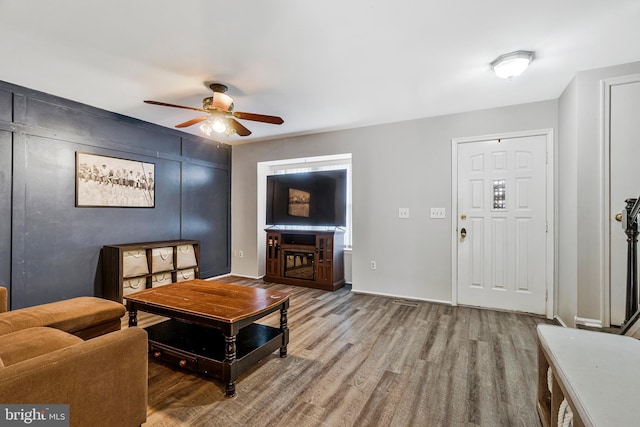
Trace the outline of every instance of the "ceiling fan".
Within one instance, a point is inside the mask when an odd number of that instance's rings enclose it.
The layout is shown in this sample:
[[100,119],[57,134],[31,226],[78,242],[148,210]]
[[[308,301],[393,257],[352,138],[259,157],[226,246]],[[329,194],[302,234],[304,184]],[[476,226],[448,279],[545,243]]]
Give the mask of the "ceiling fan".
[[226,85],[218,83],[212,83],[208,86],[213,90],[213,96],[204,98],[202,108],[189,107],[156,101],[146,100],[144,102],[150,104],[186,109],[207,113],[207,115],[201,116],[176,125],[175,128],[185,128],[202,122],[200,127],[203,132],[209,136],[214,132],[219,133],[224,133],[228,136],[235,133],[242,137],[250,135],[251,131],[234,119],[248,120],[279,125],[284,122],[282,117],[259,114],[243,112],[234,112],[233,98],[225,93],[228,89]]

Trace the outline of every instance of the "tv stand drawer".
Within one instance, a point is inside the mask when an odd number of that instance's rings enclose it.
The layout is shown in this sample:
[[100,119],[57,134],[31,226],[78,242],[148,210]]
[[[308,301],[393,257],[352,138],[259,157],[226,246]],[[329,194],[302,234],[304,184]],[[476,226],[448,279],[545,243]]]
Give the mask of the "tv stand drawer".
[[316,243],[316,234],[305,234],[281,233],[281,241],[283,246],[288,245],[293,245],[298,247],[303,246],[308,246],[315,247]]

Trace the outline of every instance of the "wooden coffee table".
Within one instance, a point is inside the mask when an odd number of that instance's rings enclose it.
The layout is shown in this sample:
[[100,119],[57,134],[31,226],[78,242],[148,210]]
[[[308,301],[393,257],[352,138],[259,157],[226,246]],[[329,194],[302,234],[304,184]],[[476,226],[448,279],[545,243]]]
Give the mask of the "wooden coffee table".
[[[205,280],[192,280],[148,289],[124,296],[129,314],[129,327],[137,326],[137,310],[148,312],[171,318],[166,321],[146,328],[149,339],[149,352],[155,358],[204,375],[222,380],[226,384],[225,397],[235,397],[235,381],[242,373],[279,348],[281,357],[286,357],[289,334],[287,322],[287,312],[289,304],[289,295],[282,292]],[[280,309],[280,329],[253,323],[257,320]]]

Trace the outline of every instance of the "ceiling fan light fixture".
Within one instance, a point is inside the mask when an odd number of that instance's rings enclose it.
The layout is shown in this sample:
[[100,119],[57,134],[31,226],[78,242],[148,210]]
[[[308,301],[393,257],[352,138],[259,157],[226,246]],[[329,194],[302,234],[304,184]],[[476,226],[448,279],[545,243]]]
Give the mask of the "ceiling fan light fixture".
[[201,131],[207,135],[208,136],[212,135],[213,129],[210,123],[209,124],[209,120],[206,120],[199,126]]
[[223,118],[218,117],[213,120],[212,127],[214,132],[219,133],[225,133],[227,129],[227,126]]
[[504,79],[511,79],[523,73],[533,60],[535,56],[534,52],[521,50],[498,56],[490,65],[497,76]]
[[227,86],[220,83],[212,83],[209,85],[214,95],[203,99],[202,108],[186,106],[151,100],[144,100],[145,103],[163,106],[191,110],[209,114],[207,115],[198,117],[176,125],[176,128],[183,129],[194,125],[200,123],[200,130],[209,137],[214,133],[222,134],[223,133],[229,136],[236,134],[242,137],[250,136],[252,132],[235,119],[246,120],[279,125],[285,123],[281,117],[245,112],[233,112],[234,105],[233,100],[230,96],[226,95]]
[[200,130],[208,136],[211,136],[214,132],[214,122],[212,118],[210,118],[200,124]]
[[200,126],[201,131],[210,137],[213,133],[226,134],[228,137],[236,131],[230,126],[229,126],[224,117],[211,117],[202,123]]

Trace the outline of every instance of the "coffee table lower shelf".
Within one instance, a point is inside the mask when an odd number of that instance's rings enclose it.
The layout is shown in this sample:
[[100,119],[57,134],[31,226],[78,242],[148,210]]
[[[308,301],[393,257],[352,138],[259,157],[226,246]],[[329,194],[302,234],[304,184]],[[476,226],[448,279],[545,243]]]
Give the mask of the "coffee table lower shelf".
[[225,335],[217,329],[171,319],[145,328],[148,334],[149,346],[149,352],[152,358],[213,378],[221,380],[228,384],[234,382],[238,376],[245,372],[261,360],[281,347],[283,342],[283,333],[279,329],[255,323],[241,329],[236,337],[236,358],[230,363],[225,360]]

